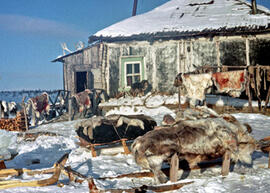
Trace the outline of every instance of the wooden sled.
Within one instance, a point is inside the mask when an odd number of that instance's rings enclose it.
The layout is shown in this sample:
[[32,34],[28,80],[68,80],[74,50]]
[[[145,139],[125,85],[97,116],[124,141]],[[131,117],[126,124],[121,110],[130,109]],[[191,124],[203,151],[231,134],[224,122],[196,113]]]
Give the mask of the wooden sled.
[[53,174],[50,178],[41,180],[27,181],[26,182],[18,180],[10,180],[0,181],[0,190],[3,189],[18,187],[27,187],[25,186],[39,187],[46,186],[54,184],[58,181],[61,170],[60,166],[65,165],[66,162],[68,158],[68,154],[66,154],[60,158],[54,165],[53,168],[42,170],[38,170],[18,169],[6,169],[0,170],[0,177],[17,176],[18,176],[24,173],[29,174],[27,175],[44,174],[53,173]]
[[127,189],[105,189],[107,190],[98,189],[96,185],[95,184],[93,179],[89,179],[88,182],[90,192],[97,193],[103,193],[107,192],[116,193],[128,192],[129,193],[144,192],[148,191],[159,192],[163,192],[175,190],[179,189],[186,185],[193,183],[193,181],[189,182],[181,182],[172,184],[164,185],[152,186],[144,185],[140,187]]
[[[110,152],[108,153],[112,155],[118,153],[129,154],[131,153],[128,147],[133,141],[134,140],[123,139],[115,141],[109,143],[93,144],[87,141],[80,137],[79,138],[80,142],[79,145],[86,148],[91,150],[92,156],[93,157],[95,157],[101,154],[108,154],[105,152]],[[106,151],[107,150],[109,151]]]

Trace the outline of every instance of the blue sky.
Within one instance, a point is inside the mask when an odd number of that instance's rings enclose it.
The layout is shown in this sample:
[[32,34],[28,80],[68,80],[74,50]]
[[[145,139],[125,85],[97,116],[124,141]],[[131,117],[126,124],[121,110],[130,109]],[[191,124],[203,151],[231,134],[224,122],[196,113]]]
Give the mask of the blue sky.
[[[133,3],[133,0],[1,0],[0,13],[0,90],[45,89],[63,89],[62,72],[62,63],[51,63],[51,60],[62,54],[60,43],[66,42],[69,50],[75,50],[75,46],[78,41],[82,41],[87,45],[87,40],[90,35],[108,26],[131,16]],[[138,0],[137,14],[146,12],[168,1],[169,0]],[[258,4],[263,4],[270,9],[270,0],[257,0]]]

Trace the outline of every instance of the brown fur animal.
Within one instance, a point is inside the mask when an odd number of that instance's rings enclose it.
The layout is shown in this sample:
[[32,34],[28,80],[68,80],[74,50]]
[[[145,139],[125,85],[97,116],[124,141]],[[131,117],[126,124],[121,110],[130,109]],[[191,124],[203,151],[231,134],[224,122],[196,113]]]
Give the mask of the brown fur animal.
[[249,134],[243,125],[240,127],[235,124],[229,122],[222,118],[207,118],[205,119],[181,121],[174,127],[151,131],[142,136],[137,138],[132,145],[132,152],[135,158],[136,163],[142,167],[142,168],[149,169],[153,172],[157,183],[163,183],[167,181],[165,174],[160,170],[163,162],[170,159],[176,152],[180,160],[186,160],[189,164],[190,168],[194,167],[198,163],[205,160],[221,158],[228,149],[231,153],[231,157],[234,162],[240,161],[247,163],[251,163],[251,154],[255,149],[255,141]]

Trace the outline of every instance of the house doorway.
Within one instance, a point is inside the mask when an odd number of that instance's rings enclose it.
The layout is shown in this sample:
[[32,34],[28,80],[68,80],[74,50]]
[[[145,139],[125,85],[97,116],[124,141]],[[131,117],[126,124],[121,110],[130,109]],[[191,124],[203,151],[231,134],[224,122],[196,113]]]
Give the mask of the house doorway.
[[87,87],[87,72],[85,71],[81,71],[83,72],[76,72],[76,93],[84,91]]

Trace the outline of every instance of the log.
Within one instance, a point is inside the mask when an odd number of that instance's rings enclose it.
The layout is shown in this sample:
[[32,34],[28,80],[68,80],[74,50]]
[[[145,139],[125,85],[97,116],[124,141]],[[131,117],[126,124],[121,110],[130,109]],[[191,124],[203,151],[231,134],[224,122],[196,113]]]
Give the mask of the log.
[[[154,176],[153,172],[149,171],[145,171],[147,172],[139,172],[135,173],[123,174],[117,176],[109,177],[103,177],[97,178],[100,180],[122,178],[137,178],[150,177],[154,177]],[[206,162],[200,163],[197,165],[191,168],[181,168],[183,170],[195,170],[200,169],[213,167],[222,163],[218,161],[214,161],[216,162]],[[167,168],[162,169],[163,174],[164,172],[168,177],[169,175],[169,169]],[[181,165],[179,166],[181,167]]]
[[178,172],[179,164],[179,160],[177,155],[176,153],[172,156],[170,166],[170,181],[172,182],[176,182],[178,178]]
[[189,182],[185,182],[183,183],[181,182],[173,184],[166,185],[152,186],[144,185],[140,187],[128,189],[110,189],[102,190],[98,189],[96,185],[95,184],[93,179],[89,179],[88,183],[90,192],[92,193],[93,192],[103,193],[108,192],[114,193],[131,192],[144,192],[148,191],[159,192],[163,192],[175,190],[179,189],[186,185],[193,183],[193,181]]
[[230,164],[231,152],[228,150],[227,150],[224,155],[223,157],[222,168],[222,172],[221,170],[222,176],[227,176],[229,172],[230,168]]

